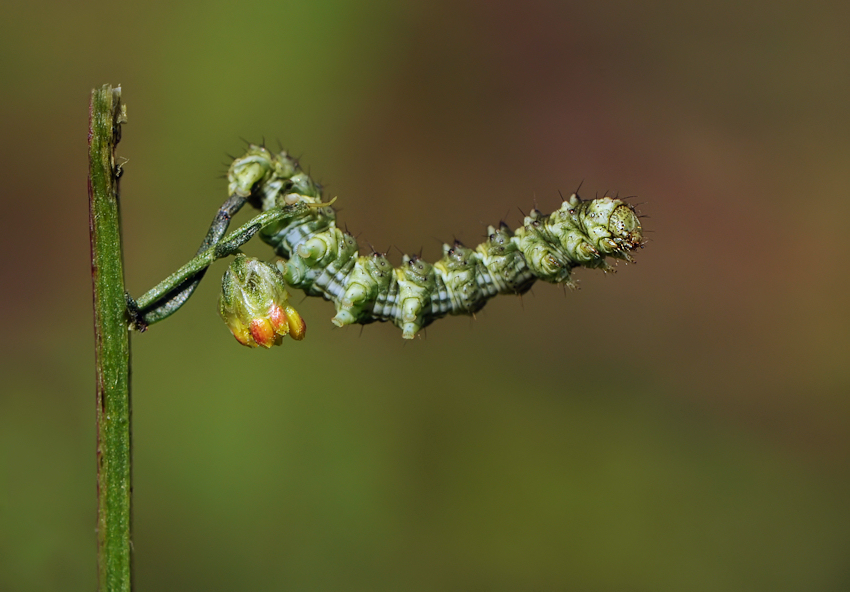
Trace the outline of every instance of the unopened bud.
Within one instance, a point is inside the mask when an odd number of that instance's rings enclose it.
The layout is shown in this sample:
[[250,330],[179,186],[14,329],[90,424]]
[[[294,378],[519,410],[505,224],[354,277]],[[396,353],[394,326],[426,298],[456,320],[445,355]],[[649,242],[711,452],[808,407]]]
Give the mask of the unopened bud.
[[306,330],[306,324],[296,310],[290,306],[283,276],[276,266],[240,254],[233,261],[223,277],[220,301],[220,315],[234,336],[241,344],[251,347],[261,346],[267,348],[281,343],[283,336],[290,334],[294,340],[302,340]]

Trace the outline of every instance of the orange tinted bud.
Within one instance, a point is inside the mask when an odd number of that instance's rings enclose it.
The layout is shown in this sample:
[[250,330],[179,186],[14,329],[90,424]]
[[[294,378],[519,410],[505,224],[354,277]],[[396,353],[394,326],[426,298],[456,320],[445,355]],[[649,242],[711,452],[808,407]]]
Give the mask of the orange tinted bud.
[[277,336],[271,322],[267,319],[261,318],[251,320],[250,331],[251,335],[257,345],[268,348],[275,344],[276,338]]
[[270,308],[269,320],[277,333],[284,335],[289,331],[287,314],[281,306],[275,304]]

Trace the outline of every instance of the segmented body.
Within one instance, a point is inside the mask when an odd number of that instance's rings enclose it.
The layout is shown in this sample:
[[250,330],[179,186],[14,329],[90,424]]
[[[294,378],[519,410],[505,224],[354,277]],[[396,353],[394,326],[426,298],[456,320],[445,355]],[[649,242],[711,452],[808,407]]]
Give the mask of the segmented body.
[[404,256],[402,265],[394,269],[383,253],[360,255],[355,238],[337,228],[334,208],[322,204],[320,187],[299,169],[297,161],[284,152],[273,154],[261,147],[251,146],[245,156],[235,160],[228,174],[230,193],[249,197],[254,206],[266,210],[277,205],[304,204],[294,209],[291,217],[263,229],[260,236],[285,260],[278,263],[289,285],[334,302],[337,311],[332,320],[338,326],[388,320],[402,329],[403,337],[409,340],[432,321],[447,315],[471,314],[482,308],[488,299],[498,294],[523,294],[537,279],[572,286],[571,270],[578,266],[611,270],[606,257],[631,261],[630,251],[642,246],[641,224],[631,206],[609,196],[585,201],[574,194],[549,216],[533,209],[514,233],[503,222],[498,228],[488,227],[488,239],[471,250],[459,243],[443,246],[443,257],[433,265],[415,256]]

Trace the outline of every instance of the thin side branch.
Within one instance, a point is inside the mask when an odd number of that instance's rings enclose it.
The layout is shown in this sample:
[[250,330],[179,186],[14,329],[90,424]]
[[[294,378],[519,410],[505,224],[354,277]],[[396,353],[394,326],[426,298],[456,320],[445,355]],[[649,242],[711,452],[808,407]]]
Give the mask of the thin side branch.
[[[161,320],[176,311],[192,293],[194,287],[212,263],[218,259],[233,255],[249,240],[265,226],[291,216],[295,213],[308,209],[306,205],[279,206],[258,215],[230,234],[201,250],[195,257],[142,296],[135,301],[136,313],[144,320],[145,326]],[[185,298],[178,300],[178,296],[186,294]],[[203,247],[209,240],[205,240]]]
[[[134,329],[143,330],[149,325],[163,320],[178,310],[191,296],[206,273],[206,266],[190,279],[173,289],[166,295],[159,298],[154,309],[146,307],[144,313],[138,312],[134,319]],[[195,256],[200,256],[212,246],[219,242],[228,228],[231,219],[241,208],[246,202],[246,198],[238,195],[232,195],[220,208],[212,222],[206,236]],[[141,309],[140,305],[136,302],[135,306]]]

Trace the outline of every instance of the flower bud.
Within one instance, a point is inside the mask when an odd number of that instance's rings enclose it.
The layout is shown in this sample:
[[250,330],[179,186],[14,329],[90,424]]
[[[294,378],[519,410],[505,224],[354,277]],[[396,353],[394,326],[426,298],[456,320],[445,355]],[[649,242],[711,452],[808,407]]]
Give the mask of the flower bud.
[[306,331],[306,323],[300,315],[294,308],[287,306],[285,310],[289,329],[289,334],[292,339],[300,341],[305,337]]
[[232,262],[222,280],[222,291],[220,299],[220,315],[237,340],[242,344],[251,347],[261,346],[267,348],[281,343],[283,336],[290,334],[294,340],[302,340],[306,330],[306,324],[296,310],[290,306],[283,276],[276,266],[240,254]]

